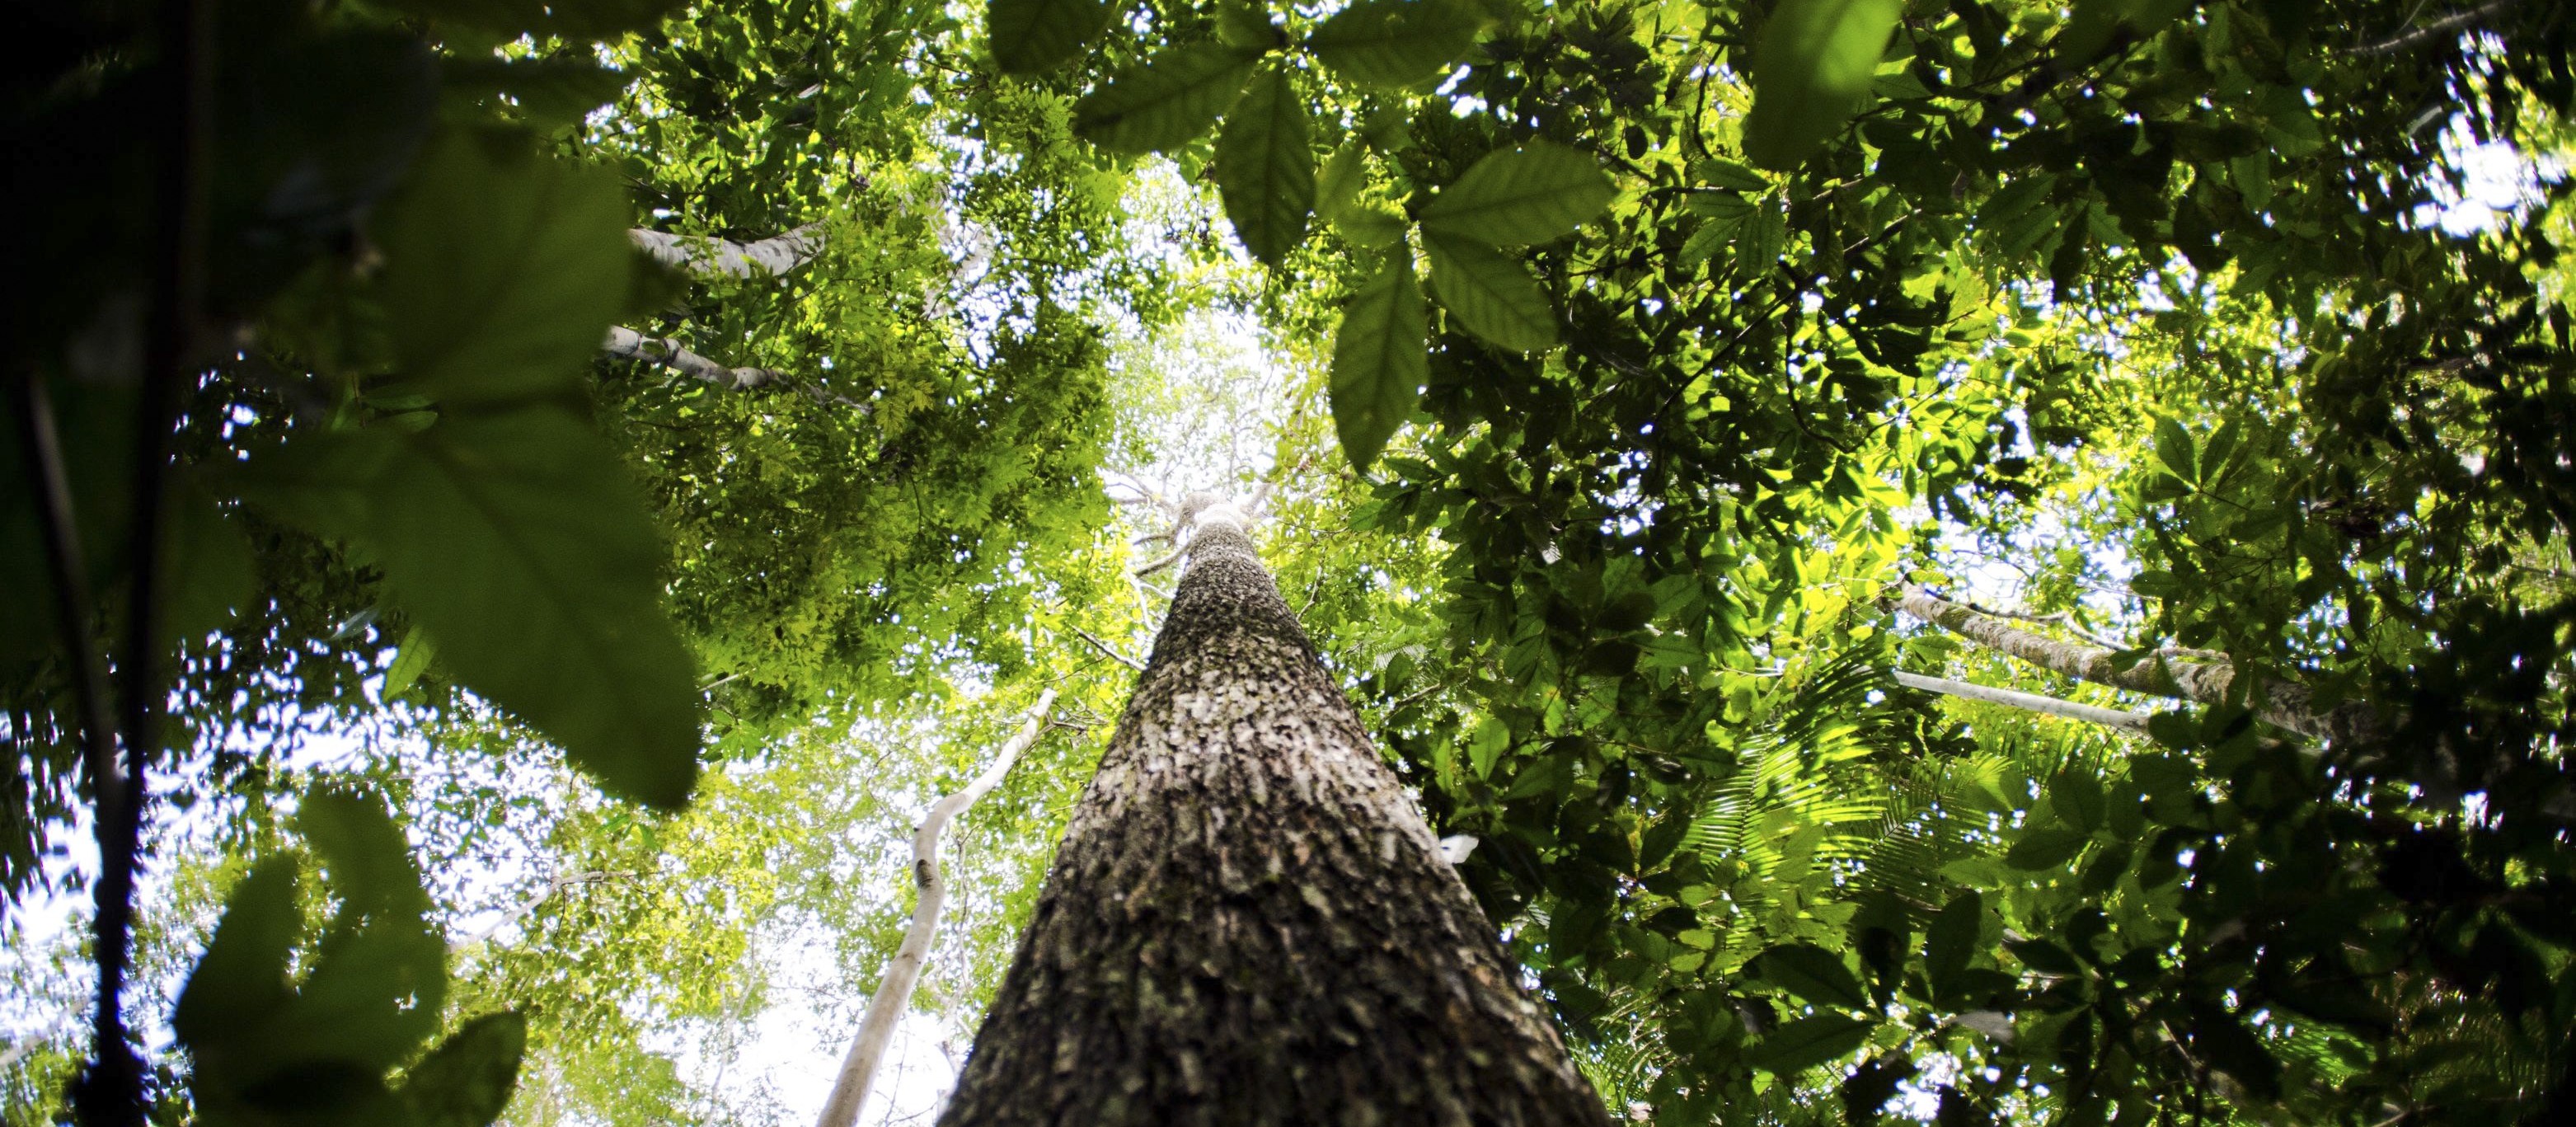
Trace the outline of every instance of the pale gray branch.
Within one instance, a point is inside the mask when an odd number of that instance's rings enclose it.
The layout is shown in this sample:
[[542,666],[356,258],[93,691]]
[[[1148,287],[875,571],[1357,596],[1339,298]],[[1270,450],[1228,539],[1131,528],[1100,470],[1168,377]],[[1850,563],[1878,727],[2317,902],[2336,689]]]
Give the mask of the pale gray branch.
[[1914,689],[2005,706],[2026,711],[2140,732],[2145,732],[2149,717],[2143,714],[2085,704],[2056,698],[1895,670],[1894,679],[1901,685]]
[[825,245],[822,224],[808,223],[776,236],[752,242],[735,242],[707,236],[685,236],[639,228],[628,232],[633,243],[651,257],[675,269],[698,275],[742,278],[782,275],[810,261]]
[[910,927],[873,997],[819,1119],[818,1127],[852,1127],[862,1109],[876,1070],[915,985],[934,938],[946,891],[936,858],[939,838],[947,822],[996,787],[1017,759],[1045,729],[1047,717],[1058,694],[1051,687],[1042,693],[1018,731],[1004,744],[994,764],[963,789],[934,803],[914,835],[913,850],[918,897]]
[[1113,659],[1139,672],[1143,672],[1146,667],[1143,663],[1112,648],[1100,639],[1080,628],[1068,625],[1069,629],[1104,655]]
[[2395,53],[2440,36],[2473,26],[2518,6],[2521,0],[2492,0],[2480,6],[2450,14],[2381,41],[2352,48],[2349,53],[2359,55],[2379,55]]

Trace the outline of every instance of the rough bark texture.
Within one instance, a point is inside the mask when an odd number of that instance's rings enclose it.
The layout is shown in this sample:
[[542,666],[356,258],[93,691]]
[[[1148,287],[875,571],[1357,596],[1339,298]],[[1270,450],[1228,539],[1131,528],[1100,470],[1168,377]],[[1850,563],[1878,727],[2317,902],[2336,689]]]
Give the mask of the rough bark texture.
[[1237,515],[1223,506],[1201,513],[1178,594],[1118,730],[1069,826],[1029,928],[941,1122],[952,1125],[1524,1125],[1607,1125],[1609,1116],[1538,1007],[1522,993],[1495,932],[1438,852],[1432,833],[1376,752],[1256,557]]
[[[2177,662],[2155,656],[2120,670],[2107,649],[2046,638],[1965,606],[1917,591],[1906,593],[1899,605],[1910,615],[1995,650],[2067,676],[2117,688],[2207,704],[2224,702],[2236,672],[2226,663]],[[2249,704],[2257,718],[2294,732],[2353,748],[2377,743],[2383,731],[2374,711],[2365,702],[2351,701],[2327,709],[2316,708],[2314,695],[2305,685],[2269,678],[2258,685]]]

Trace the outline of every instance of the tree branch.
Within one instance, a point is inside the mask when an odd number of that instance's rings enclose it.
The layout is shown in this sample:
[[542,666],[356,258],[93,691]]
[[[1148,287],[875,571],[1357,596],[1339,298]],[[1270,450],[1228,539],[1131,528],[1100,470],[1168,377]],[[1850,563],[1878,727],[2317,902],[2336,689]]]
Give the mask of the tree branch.
[[[1899,604],[1909,615],[1980,645],[2064,675],[2116,688],[2205,704],[2224,703],[2237,671],[2227,663],[2177,663],[2158,656],[2120,669],[2112,659],[2114,651],[2046,638],[1969,607],[1918,590],[1906,592]],[[2278,679],[2266,679],[2256,684],[2248,702],[2257,718],[2302,735],[2353,747],[2378,743],[2384,730],[2375,712],[2366,702],[2348,701],[2319,711],[2307,686]]]
[[1901,671],[1893,671],[1893,677],[1899,684],[1909,688],[2137,732],[2146,731],[2148,715],[2107,708],[2039,695]]
[[819,404],[849,406],[864,415],[872,412],[872,406],[808,382],[797,382],[774,370],[754,367],[730,367],[683,347],[674,338],[654,338],[626,326],[611,326],[601,348],[609,356],[652,363],[726,390],[745,391],[776,385],[791,386]]
[[783,275],[810,261],[825,245],[822,223],[808,223],[776,236],[746,243],[703,236],[684,236],[640,228],[629,231],[630,240],[640,249],[664,265],[696,275],[743,278]]
[[996,787],[1017,759],[1044,729],[1058,692],[1051,687],[1043,692],[1018,731],[1005,743],[994,764],[962,790],[936,801],[915,832],[913,849],[918,898],[909,929],[875,993],[818,1121],[818,1127],[853,1127],[897,1021],[906,1007],[935,935],[946,892],[937,861],[938,838],[948,821]]
[[2453,13],[2378,42],[2354,47],[2347,53],[2366,56],[2392,54],[2409,48],[2447,33],[2470,27],[2519,6],[2521,0],[2492,0],[2477,7]]
[[1113,649],[1104,642],[1081,628],[1068,625],[1069,629],[1103,654],[1139,672],[1143,672],[1147,668],[1144,664]]

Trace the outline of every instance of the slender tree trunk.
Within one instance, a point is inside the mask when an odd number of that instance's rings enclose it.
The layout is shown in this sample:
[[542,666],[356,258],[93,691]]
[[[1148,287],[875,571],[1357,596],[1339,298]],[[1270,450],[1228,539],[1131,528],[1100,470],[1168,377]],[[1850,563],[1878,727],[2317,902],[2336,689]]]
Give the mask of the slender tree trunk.
[[[2122,670],[2112,660],[2112,650],[2051,639],[1965,606],[1912,590],[1898,604],[1907,614],[1984,646],[2066,676],[2131,691],[2210,704],[2224,702],[2235,676],[2235,667],[2225,663],[2177,662],[2155,655]],[[2378,743],[2383,731],[2374,710],[2365,702],[2349,701],[2327,708],[2317,708],[2314,693],[2304,685],[2268,678],[2256,685],[2247,703],[2258,718],[2296,733],[2354,748]]]
[[752,242],[735,242],[711,237],[678,235],[641,228],[629,232],[630,239],[638,249],[672,268],[704,276],[722,276],[740,278],[784,274],[804,264],[820,251],[825,240],[821,223],[809,223],[775,236]]
[[1093,782],[1073,815],[1031,922],[941,1123],[973,1127],[1351,1124],[1607,1125],[1609,1116],[1538,1007],[1516,985],[1517,971],[1276,591],[1230,504],[1198,511],[1184,575],[1154,652]]
[[1051,687],[1043,692],[1018,732],[1006,742],[992,766],[963,789],[936,801],[916,830],[913,847],[917,900],[910,927],[882,978],[818,1120],[819,1127],[852,1127],[865,1103],[875,1073],[901,1015],[906,1011],[921,969],[931,949],[945,897],[945,886],[936,857],[940,835],[949,821],[999,784],[1019,757],[1041,734],[1058,692]]

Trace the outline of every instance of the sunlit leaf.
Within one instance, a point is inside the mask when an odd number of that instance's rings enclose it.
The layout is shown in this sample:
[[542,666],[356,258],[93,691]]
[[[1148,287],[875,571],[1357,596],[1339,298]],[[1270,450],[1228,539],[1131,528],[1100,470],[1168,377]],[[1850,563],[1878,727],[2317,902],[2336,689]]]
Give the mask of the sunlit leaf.
[[1397,252],[1350,300],[1335,338],[1329,386],[1332,411],[1343,450],[1354,466],[1365,470],[1415,406],[1429,370],[1425,345],[1425,307],[1408,254]]
[[1315,195],[1315,162],[1309,143],[1308,110],[1286,69],[1274,66],[1255,78],[1227,120],[1217,143],[1215,176],[1227,215],[1247,249],[1261,262],[1276,267],[1304,238]]
[[1134,154],[1172,150],[1200,136],[1237,99],[1261,52],[1214,43],[1174,47],[1125,72],[1075,105],[1076,131],[1110,151]]
[[1425,242],[1430,262],[1432,286],[1451,316],[1473,333],[1500,347],[1518,351],[1532,351],[1555,345],[1558,335],[1554,310],[1525,265],[1482,243],[1427,232]]
[[1904,6],[1897,0],[1784,0],[1762,27],[1753,66],[1754,103],[1744,123],[1744,154],[1754,165],[1784,171],[1797,166],[1850,118],[1869,89],[1871,77]]
[[1025,75],[1051,69],[1072,60],[1108,26],[1115,10],[1102,0],[992,0],[987,9],[987,34],[995,62],[1004,74]]
[[1616,194],[1615,186],[1590,155],[1552,142],[1536,139],[1520,147],[1486,154],[1421,210],[1423,229],[1499,246],[1534,244],[1559,238],[1600,213]]
[[1359,0],[1326,19],[1308,38],[1306,46],[1337,75],[1365,85],[1391,90],[1429,81],[1465,53],[1485,20],[1479,8],[1465,0]]

